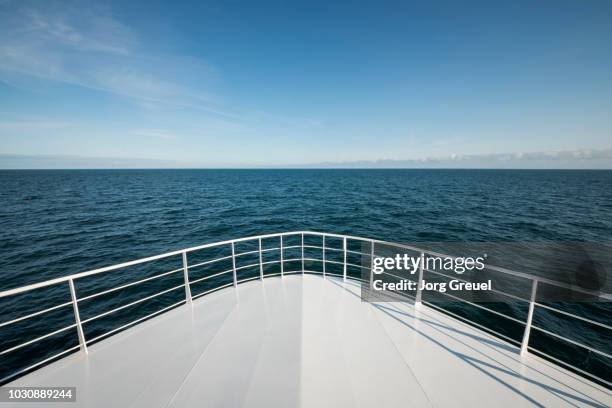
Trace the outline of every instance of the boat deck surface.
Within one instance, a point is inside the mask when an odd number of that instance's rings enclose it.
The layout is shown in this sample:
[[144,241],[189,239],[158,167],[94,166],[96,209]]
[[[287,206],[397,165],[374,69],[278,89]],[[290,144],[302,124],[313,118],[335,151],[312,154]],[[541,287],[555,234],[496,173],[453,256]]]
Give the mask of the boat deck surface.
[[[513,407],[612,407],[612,396],[606,389],[535,356],[520,358],[516,347],[425,306],[417,309],[410,303],[365,303],[360,300],[360,283],[306,274],[266,278],[217,291],[140,324],[89,347],[89,354],[76,353],[18,379],[7,386],[77,386],[77,403],[52,403],[53,407],[219,407]],[[28,403],[16,403],[16,407],[36,406]]]

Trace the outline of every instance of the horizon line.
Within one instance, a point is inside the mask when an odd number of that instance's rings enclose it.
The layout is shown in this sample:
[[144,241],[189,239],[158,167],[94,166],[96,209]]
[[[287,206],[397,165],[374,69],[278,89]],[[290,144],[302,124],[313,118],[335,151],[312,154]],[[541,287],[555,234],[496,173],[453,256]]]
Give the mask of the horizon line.
[[296,166],[292,167],[271,167],[264,166],[260,167],[140,167],[127,167],[123,168],[119,167],[102,167],[80,168],[76,167],[56,168],[0,168],[0,171],[64,171],[68,170],[72,171],[93,170],[114,170],[125,171],[132,170],[136,171],[149,170],[517,170],[540,171],[612,171],[612,168],[542,168],[516,167],[300,167]]

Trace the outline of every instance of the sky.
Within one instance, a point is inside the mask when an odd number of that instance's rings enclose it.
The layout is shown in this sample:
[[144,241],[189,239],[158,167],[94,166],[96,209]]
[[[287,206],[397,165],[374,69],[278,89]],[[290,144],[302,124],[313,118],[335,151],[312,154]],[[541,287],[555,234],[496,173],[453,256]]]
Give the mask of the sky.
[[421,1],[278,2],[256,1],[117,2],[0,0],[0,167],[276,167],[281,166],[400,167],[507,167],[612,168],[612,1]]

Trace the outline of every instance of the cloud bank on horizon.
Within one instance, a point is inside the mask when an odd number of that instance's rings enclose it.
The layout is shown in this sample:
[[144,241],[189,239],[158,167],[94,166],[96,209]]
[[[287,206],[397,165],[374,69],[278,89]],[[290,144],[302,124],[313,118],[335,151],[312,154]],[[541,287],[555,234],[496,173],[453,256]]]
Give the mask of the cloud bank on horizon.
[[196,1],[177,4],[166,3],[74,0],[58,1],[0,0],[0,168],[186,167],[446,167],[611,168],[612,130],[612,2],[571,3],[518,1],[505,4],[475,2],[468,8],[454,1],[445,4],[374,2],[369,4],[314,2],[303,3]]
[[267,165],[255,162],[247,163],[238,161],[213,165],[202,162],[190,162],[166,160],[65,156],[54,156],[0,155],[0,169],[116,169],[213,168],[288,168],[303,169],[316,168],[325,169],[376,168],[380,169],[389,168],[427,168],[457,168],[524,169],[612,169],[612,149],[603,149],[597,150],[586,149],[582,150],[472,155],[454,155],[402,160],[384,159],[372,161],[360,161],[305,163],[277,165]]

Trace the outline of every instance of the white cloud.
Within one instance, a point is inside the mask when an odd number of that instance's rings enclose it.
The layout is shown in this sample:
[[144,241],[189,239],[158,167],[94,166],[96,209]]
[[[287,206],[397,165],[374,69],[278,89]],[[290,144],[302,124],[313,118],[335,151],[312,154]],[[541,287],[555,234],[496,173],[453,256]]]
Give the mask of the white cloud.
[[[47,155],[22,155],[0,154],[0,168],[147,168],[169,167],[174,168],[199,168],[214,167],[237,168],[243,167],[310,168],[458,168],[541,169],[612,169],[612,149],[586,149],[582,150],[558,151],[480,155],[451,155],[442,157],[404,160],[349,161],[341,162],[329,162],[310,164],[297,164],[293,163],[275,164],[229,161],[220,162],[196,160],[188,161],[153,159],[108,158],[79,156]],[[162,129],[144,129],[138,134],[149,137],[173,137]]]
[[83,8],[81,3],[64,4],[61,8],[53,6],[51,2],[47,3],[47,8],[43,11],[32,6],[27,6],[24,1],[19,3],[23,6],[12,17],[15,24],[13,34],[21,34],[21,38],[29,40],[34,43],[71,48],[83,51],[95,51],[123,55],[130,54],[136,40],[130,28],[116,20],[109,11],[93,4]]
[[59,6],[54,2],[39,2],[35,3],[20,1],[6,3],[0,10],[0,71],[20,73],[48,79],[70,82],[78,81],[78,75],[71,71],[78,69],[83,63],[78,61],[85,57],[84,53],[94,54],[129,55],[135,42],[134,37],[129,28],[116,21],[109,13],[97,7],[84,7],[83,3],[72,3]]
[[468,155],[450,154],[450,155],[399,160],[387,160],[383,159],[370,161],[366,160],[359,161],[327,162],[297,167],[341,167],[351,168],[355,167],[372,168],[599,168],[612,169],[612,148],[606,149],[585,149],[558,151],[522,152],[494,154],[480,154]]
[[[142,106],[156,107],[163,106],[179,106],[208,111],[213,114],[230,116],[217,106],[214,99],[205,89],[207,80],[212,81],[215,72],[210,65],[199,59],[152,55],[142,48],[134,31],[122,22],[107,9],[97,4],[78,1],[68,3],[15,1],[0,5],[0,80],[9,84],[22,84],[27,77],[61,82],[106,92],[133,99]],[[197,76],[197,81],[189,80]]]
[[322,123],[316,120],[266,112],[260,106],[236,108],[210,89],[217,89],[218,71],[203,59],[190,56],[159,54],[154,45],[133,28],[123,23],[120,17],[107,8],[94,1],[40,1],[18,0],[0,2],[0,83],[37,92],[45,82],[67,84],[106,93],[129,101],[146,115],[154,114],[155,124],[135,124],[135,127],[172,127],[175,134],[185,134],[184,126],[195,128],[190,133],[201,133],[200,129],[232,133],[239,127],[246,130],[264,128],[270,133],[289,134],[297,129],[321,129]]

